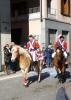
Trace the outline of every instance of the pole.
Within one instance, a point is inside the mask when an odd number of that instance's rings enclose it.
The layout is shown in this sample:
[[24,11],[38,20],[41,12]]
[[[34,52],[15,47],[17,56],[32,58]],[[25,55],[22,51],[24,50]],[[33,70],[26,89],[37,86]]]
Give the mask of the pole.
[[42,22],[43,21],[42,14],[42,0],[40,0],[40,21]]
[[0,71],[2,71],[2,55],[1,52],[2,54],[1,49],[1,14],[0,16]]

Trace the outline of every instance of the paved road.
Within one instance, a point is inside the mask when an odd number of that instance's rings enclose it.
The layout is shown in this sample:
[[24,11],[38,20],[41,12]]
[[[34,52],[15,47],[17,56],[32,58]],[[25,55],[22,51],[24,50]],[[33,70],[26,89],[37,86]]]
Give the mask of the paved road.
[[[26,88],[22,85],[21,81],[22,77],[22,74],[20,73],[18,73],[13,75],[8,76],[4,76],[0,78],[0,100],[56,100],[56,94],[58,90],[61,86],[62,85],[58,83],[58,79],[57,78],[49,77],[44,76],[44,79],[40,82],[42,83],[37,83],[36,78],[36,76],[34,82],[31,84],[30,85],[28,88]],[[36,73],[35,73],[30,74],[33,75],[33,74],[36,75]]]

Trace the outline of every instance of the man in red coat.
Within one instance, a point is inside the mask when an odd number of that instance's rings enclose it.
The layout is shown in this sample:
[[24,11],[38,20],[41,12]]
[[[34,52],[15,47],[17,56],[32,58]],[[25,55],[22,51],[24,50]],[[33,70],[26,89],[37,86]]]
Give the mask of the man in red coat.
[[31,55],[33,59],[33,61],[37,61],[37,55],[36,57],[37,49],[41,48],[40,47],[40,46],[38,42],[38,40],[37,42],[31,34],[29,37],[29,40],[27,44],[27,48]]
[[60,36],[59,40],[55,43],[55,48],[60,47],[61,47],[63,51],[67,51],[67,42],[65,41],[63,36]]
[[[61,37],[57,40],[59,41],[56,41],[55,45],[54,45],[56,50],[57,47],[61,47],[62,50],[65,58],[67,59],[67,55],[68,57],[67,52],[67,42],[65,41],[63,36],[59,36]],[[52,56],[53,58],[55,56],[55,52]]]

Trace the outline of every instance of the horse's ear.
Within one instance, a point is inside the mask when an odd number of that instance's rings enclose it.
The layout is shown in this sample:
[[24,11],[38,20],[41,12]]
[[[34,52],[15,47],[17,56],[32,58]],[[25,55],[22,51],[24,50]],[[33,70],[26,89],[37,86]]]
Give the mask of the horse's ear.
[[17,50],[19,50],[19,46],[16,46]]
[[19,51],[19,47],[17,47],[18,52]]

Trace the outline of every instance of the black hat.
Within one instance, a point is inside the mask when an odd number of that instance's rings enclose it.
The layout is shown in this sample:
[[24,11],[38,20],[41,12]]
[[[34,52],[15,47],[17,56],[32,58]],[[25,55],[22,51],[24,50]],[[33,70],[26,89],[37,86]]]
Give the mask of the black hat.
[[60,40],[62,37],[64,40],[64,36],[60,36]]
[[33,37],[33,35],[29,35],[29,37]]

